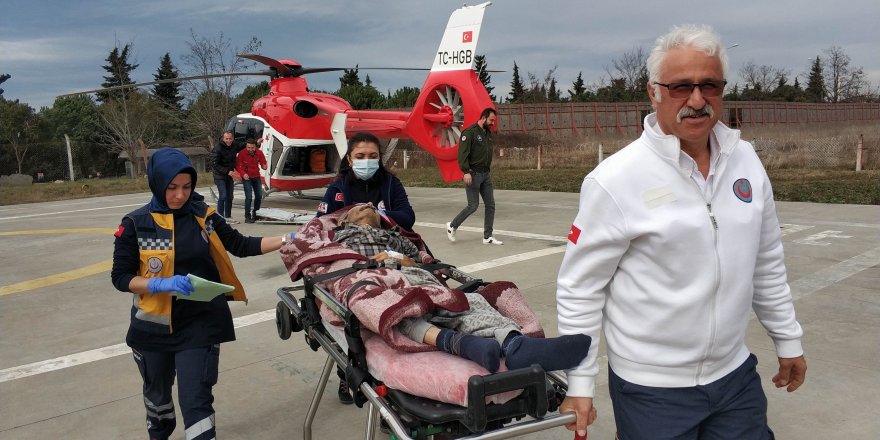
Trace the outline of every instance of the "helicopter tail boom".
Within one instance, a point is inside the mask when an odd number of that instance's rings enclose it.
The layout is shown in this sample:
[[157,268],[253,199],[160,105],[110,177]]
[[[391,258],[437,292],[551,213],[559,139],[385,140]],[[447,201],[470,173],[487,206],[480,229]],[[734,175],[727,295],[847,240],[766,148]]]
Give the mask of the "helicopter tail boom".
[[458,164],[458,145],[462,129],[476,122],[484,108],[496,108],[473,67],[484,11],[492,2],[487,2],[476,6],[465,6],[453,11],[434,59],[431,71],[422,87],[420,95],[406,123],[405,133],[435,158],[446,182],[461,180],[462,174]]

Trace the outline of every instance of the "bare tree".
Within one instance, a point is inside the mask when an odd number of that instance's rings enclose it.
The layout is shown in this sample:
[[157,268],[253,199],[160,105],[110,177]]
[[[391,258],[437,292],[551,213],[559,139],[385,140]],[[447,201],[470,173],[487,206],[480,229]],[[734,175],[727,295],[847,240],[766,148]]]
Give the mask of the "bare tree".
[[549,101],[548,93],[552,84],[555,89],[555,72],[559,66],[554,66],[553,68],[548,70],[547,74],[541,79],[531,72],[527,73],[529,84],[528,88],[524,90],[524,94],[521,102],[526,103],[543,103]]
[[648,73],[646,63],[648,55],[642,47],[634,47],[631,51],[625,52],[620,58],[612,60],[613,72],[606,66],[605,71],[612,80],[623,80],[624,89],[629,96],[629,99],[633,99],[641,93],[646,95],[646,86],[648,79]]
[[861,96],[868,92],[870,87],[862,67],[851,67],[851,58],[845,53],[844,49],[838,46],[832,46],[824,51],[825,55],[824,62],[827,81],[826,82],[826,95],[829,102],[838,102]]
[[[215,138],[219,137],[226,121],[234,112],[233,91],[242,79],[231,75],[230,77],[198,80],[187,83],[185,87],[191,102],[189,124],[194,138],[203,139],[205,135]],[[257,52],[261,46],[261,41],[254,37],[242,48],[233,47],[230,39],[221,32],[216,37],[202,37],[191,29],[191,41],[187,42],[189,53],[182,56],[183,63],[188,70],[189,75],[201,75],[236,72],[255,65],[250,61],[236,57],[236,53],[250,53]]]
[[757,65],[751,60],[743,64],[739,71],[740,77],[744,83],[744,87],[761,93],[771,93],[780,82],[780,79],[788,77],[788,73],[785,69],[780,69],[767,65]]
[[160,139],[159,132],[159,122],[160,108],[159,104],[149,97],[139,92],[131,92],[126,99],[112,100],[104,103],[101,107],[101,114],[103,130],[99,138],[108,151],[116,153],[125,152],[134,167],[132,177],[142,175],[141,161],[138,161],[140,148],[139,142],[143,142],[147,145],[153,145]]

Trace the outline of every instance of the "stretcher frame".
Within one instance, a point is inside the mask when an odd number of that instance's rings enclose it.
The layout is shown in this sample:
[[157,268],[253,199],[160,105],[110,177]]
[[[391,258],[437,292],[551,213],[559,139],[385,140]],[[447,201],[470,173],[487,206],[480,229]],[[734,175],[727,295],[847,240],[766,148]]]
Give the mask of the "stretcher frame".
[[[575,422],[575,415],[571,413],[547,415],[557,410],[567,390],[566,378],[558,372],[546,372],[537,365],[525,368],[469,378],[468,408],[414,396],[398,391],[386,391],[381,383],[371,376],[367,370],[364,345],[360,337],[360,323],[353,313],[322,287],[305,275],[303,285],[278,288],[277,294],[281,300],[276,307],[276,325],[280,339],[286,340],[295,332],[303,331],[307,343],[313,351],[323,350],[328,354],[303,425],[303,439],[312,440],[312,425],[325,389],[335,365],[345,370],[350,384],[359,384],[355,390],[355,404],[360,408],[366,402],[368,410],[364,439],[374,439],[381,417],[396,439],[403,440],[425,439],[441,433],[446,438],[477,440],[504,439],[542,431]],[[327,330],[318,310],[318,300],[344,320],[348,350],[343,349]],[[460,283],[459,289],[465,291],[485,284],[481,280],[450,266],[443,269],[443,275]],[[519,396],[504,404],[485,404],[485,396],[518,389],[524,390]],[[433,422],[446,417],[433,414],[427,417],[434,421],[421,419],[418,413],[432,410],[439,407],[447,409],[459,417],[437,424]]]

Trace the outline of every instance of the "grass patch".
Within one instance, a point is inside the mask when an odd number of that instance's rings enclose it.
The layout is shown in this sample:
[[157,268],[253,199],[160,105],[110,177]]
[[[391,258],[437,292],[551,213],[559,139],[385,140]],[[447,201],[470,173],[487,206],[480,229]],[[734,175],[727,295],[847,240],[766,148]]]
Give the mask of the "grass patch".
[[[880,205],[880,170],[869,170],[858,172],[843,170],[787,169],[771,169],[769,173],[774,189],[776,200],[783,201]],[[15,187],[6,186],[0,187],[0,205],[74,199],[98,196],[148,192],[149,188],[146,179],[109,178],[105,179],[84,179],[73,182],[46,183]],[[570,167],[539,170],[502,168],[492,172],[494,188],[501,190],[544,191],[551,192],[578,192],[584,177],[590,169],[583,167]],[[447,183],[443,181],[438,169],[434,166],[393,170],[407,187],[463,188],[461,182]],[[199,182],[212,182],[210,174],[199,176]]]
[[51,182],[35,184],[28,186],[0,186],[0,205],[76,199],[98,196],[135,193],[150,191],[146,178],[133,179],[125,178],[106,178],[104,179],[83,179],[75,181],[62,181],[58,183]]

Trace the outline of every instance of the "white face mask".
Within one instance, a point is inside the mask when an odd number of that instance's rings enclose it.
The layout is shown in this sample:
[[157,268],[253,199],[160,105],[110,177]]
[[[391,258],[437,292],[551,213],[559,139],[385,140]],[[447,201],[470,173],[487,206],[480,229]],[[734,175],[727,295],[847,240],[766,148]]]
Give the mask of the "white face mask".
[[368,180],[374,175],[379,168],[379,159],[354,159],[352,165],[352,169],[357,177],[362,180]]

